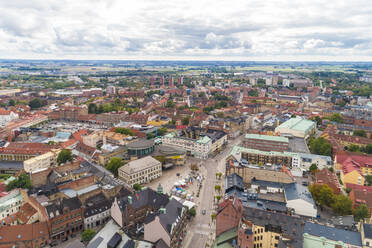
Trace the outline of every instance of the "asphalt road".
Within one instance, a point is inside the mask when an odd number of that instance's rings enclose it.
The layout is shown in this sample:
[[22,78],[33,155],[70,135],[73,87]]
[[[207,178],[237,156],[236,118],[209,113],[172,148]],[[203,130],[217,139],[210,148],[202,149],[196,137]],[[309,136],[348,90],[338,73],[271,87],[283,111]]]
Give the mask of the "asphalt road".
[[[215,213],[216,207],[214,203],[215,195],[216,195],[214,187],[216,184],[220,184],[222,189],[224,188],[224,178],[217,180],[216,175],[217,172],[225,173],[225,159],[233,146],[239,144],[244,136],[240,136],[234,140],[230,140],[228,144],[224,150],[214,158],[210,158],[202,162],[202,172],[205,178],[198,203],[197,214],[190,224],[189,224],[187,234],[183,243],[183,247],[206,247],[207,242],[211,246],[213,242],[215,233],[215,221],[212,222],[210,214]],[[207,214],[202,215],[201,211],[205,209]]]

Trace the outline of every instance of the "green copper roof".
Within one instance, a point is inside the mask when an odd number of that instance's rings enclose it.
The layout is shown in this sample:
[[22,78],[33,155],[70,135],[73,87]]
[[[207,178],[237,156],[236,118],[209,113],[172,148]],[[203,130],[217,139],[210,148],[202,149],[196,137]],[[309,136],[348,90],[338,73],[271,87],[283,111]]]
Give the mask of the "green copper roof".
[[255,139],[271,141],[276,142],[283,142],[287,143],[289,142],[288,138],[284,137],[274,136],[267,135],[251,134],[246,134],[245,137],[247,139]]
[[277,128],[286,128],[299,131],[303,131],[305,132],[314,127],[315,126],[315,122],[308,120],[300,118],[292,118],[278,126]]

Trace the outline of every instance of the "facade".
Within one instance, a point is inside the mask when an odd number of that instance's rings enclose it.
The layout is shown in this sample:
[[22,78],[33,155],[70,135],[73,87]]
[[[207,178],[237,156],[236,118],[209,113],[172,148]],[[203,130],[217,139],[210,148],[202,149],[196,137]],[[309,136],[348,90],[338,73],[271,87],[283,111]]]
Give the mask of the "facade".
[[59,148],[57,146],[44,144],[42,143],[31,143],[11,142],[13,143],[9,143],[6,147],[1,147],[0,150],[0,162],[1,160],[10,161],[24,161],[37,156],[48,152],[54,149]]
[[14,247],[27,248],[36,248],[47,247],[49,240],[49,235],[48,226],[46,222],[39,222],[37,223],[21,225],[5,226],[0,228],[0,248],[10,248]]
[[173,146],[184,150],[190,155],[203,159],[207,159],[211,150],[212,146],[212,140],[209,138],[205,136],[201,138],[197,139],[192,139],[184,137],[179,137],[174,133],[170,133],[162,137],[162,143],[166,145]]
[[207,159],[210,155],[219,151],[227,142],[227,135],[224,131],[209,129],[201,129],[193,127],[184,130],[180,133],[170,133],[162,137],[162,143],[166,145],[173,146],[180,149],[184,150],[189,155],[199,158],[203,159]]
[[307,120],[300,118],[292,118],[275,128],[275,133],[282,135],[280,136],[285,136],[285,135],[297,137],[302,138],[306,138],[308,137],[315,132],[316,126],[315,122],[308,120]]
[[241,200],[237,198],[233,197],[232,197],[225,200],[219,204],[216,216],[216,236],[218,236],[223,233],[233,228],[238,226],[243,213],[243,205]]
[[24,201],[24,198],[19,189],[14,189],[7,195],[0,198],[0,218],[3,219],[10,216],[11,215],[17,213],[20,209]]
[[84,214],[84,228],[87,229],[96,227],[105,223],[110,219],[111,213],[110,215],[111,204],[112,204],[110,200],[105,197],[101,192],[100,194],[93,196],[89,198],[85,201]]
[[73,197],[73,198],[58,200],[49,205],[45,207],[48,220],[48,226],[50,235],[50,239],[53,241],[62,240],[67,238],[72,235],[81,231],[84,229],[84,224],[83,217],[84,219],[82,203],[77,197]]
[[24,166],[24,170],[28,173],[32,173],[39,170],[49,168],[57,165],[57,158],[60,151],[59,149],[55,149],[41,155],[28,159],[23,162]]
[[324,248],[336,247],[343,248],[363,248],[361,236],[360,232],[346,231],[348,230],[339,229],[329,226],[322,225],[310,222],[306,222],[304,227],[303,242],[303,248],[311,248],[315,247]]
[[153,152],[154,152],[155,146],[154,142],[152,140],[140,139],[130,143],[127,145],[127,149],[128,155],[135,157],[143,157],[149,155]]
[[147,183],[157,178],[161,177],[162,173],[162,167],[161,162],[149,156],[143,158],[129,162],[123,166],[119,168],[118,174],[120,179],[121,179],[129,185],[133,186],[135,184],[142,184]]
[[246,134],[243,144],[244,147],[263,151],[275,151],[280,152],[289,151],[289,142],[288,138],[284,137],[272,136],[267,135],[251,134]]
[[151,212],[155,212],[160,210],[160,208],[163,208],[168,204],[169,200],[168,195],[160,194],[148,188],[145,189],[132,195],[123,197],[115,198],[112,204],[111,209],[111,216],[118,225],[125,231],[131,229],[136,228],[138,224],[144,223],[148,213]]
[[159,240],[163,240],[168,247],[173,248],[181,247],[181,242],[184,237],[185,233],[186,222],[187,212],[185,207],[181,203],[174,199],[173,199],[163,208],[162,208],[156,213],[147,217],[144,226],[144,240],[154,243],[158,242]]
[[19,116],[18,114],[13,112],[14,111],[9,111],[2,109],[0,109],[0,127],[4,127],[5,126],[10,122],[19,118]]

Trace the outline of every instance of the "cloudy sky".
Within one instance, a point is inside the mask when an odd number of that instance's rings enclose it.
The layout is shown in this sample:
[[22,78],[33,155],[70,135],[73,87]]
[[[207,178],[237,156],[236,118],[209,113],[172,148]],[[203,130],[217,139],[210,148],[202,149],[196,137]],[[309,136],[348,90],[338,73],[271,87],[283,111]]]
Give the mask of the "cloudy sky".
[[0,58],[73,59],[172,59],[229,60],[366,60],[372,61],[372,4],[369,0],[231,0],[50,0],[0,0]]

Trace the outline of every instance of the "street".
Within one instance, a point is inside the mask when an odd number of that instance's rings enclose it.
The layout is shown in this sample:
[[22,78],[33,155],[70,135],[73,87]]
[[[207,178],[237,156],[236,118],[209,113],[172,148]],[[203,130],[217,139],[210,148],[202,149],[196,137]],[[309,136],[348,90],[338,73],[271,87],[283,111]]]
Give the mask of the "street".
[[[220,180],[216,178],[216,173],[219,172],[225,173],[225,159],[233,146],[239,144],[244,136],[240,136],[235,139],[230,141],[223,151],[219,153],[216,157],[208,159],[202,162],[202,173],[205,177],[200,196],[196,201],[197,205],[197,213],[193,220],[189,224],[187,233],[183,243],[183,247],[190,247],[191,245],[194,247],[206,247],[206,243],[212,246],[215,234],[215,220],[212,223],[211,214],[215,212],[215,206],[214,202],[215,196],[215,191],[214,187],[216,184],[220,184],[223,192],[224,188],[224,176]],[[205,209],[207,213],[204,215],[200,213]]]

